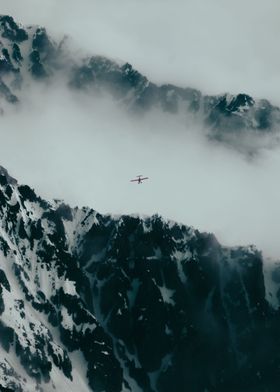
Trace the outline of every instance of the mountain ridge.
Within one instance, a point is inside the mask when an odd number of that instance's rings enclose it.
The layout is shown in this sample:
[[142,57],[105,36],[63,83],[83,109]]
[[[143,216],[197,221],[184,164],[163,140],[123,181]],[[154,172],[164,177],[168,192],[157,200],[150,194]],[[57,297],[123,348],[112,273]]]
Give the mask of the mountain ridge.
[[233,95],[227,93],[216,95],[204,95],[197,89],[188,87],[184,88],[169,84],[158,85],[150,81],[130,64],[126,62],[118,63],[108,58],[96,55],[84,57],[71,55],[65,44],[65,39],[56,42],[50,38],[45,28],[38,26],[30,26],[26,28],[17,24],[11,16],[4,15],[0,17],[1,48],[0,65],[0,93],[3,101],[14,104],[20,102],[20,88],[27,77],[34,81],[50,81],[58,72],[63,71],[68,86],[75,90],[86,90],[97,94],[108,91],[116,101],[133,111],[145,112],[157,107],[168,113],[175,114],[181,111],[202,124],[209,131],[209,137],[213,140],[231,143],[233,138],[240,138],[247,134],[256,137],[264,135],[273,135],[279,131],[280,117],[280,109],[265,99],[255,99],[244,93]]
[[[262,254],[253,247],[222,247],[214,236],[174,222],[164,220],[156,215],[143,219],[139,217],[102,215],[89,208],[71,208],[62,201],[49,202],[41,198],[28,186],[18,184],[5,169],[0,169],[0,345],[0,386],[16,391],[75,391],[80,384],[84,391],[146,391],[163,392],[172,390],[210,391],[239,390],[276,392],[279,379],[277,370],[280,362],[276,343],[278,339],[280,282],[278,278],[278,264],[268,273],[276,288],[276,303],[272,306],[265,276]],[[81,373],[77,355],[84,364],[85,373]]]

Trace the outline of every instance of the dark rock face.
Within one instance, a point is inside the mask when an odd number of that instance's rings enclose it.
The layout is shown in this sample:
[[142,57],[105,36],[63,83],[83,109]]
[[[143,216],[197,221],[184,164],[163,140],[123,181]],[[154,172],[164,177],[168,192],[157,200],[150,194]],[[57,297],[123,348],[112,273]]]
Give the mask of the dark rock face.
[[12,57],[15,61],[16,63],[20,64],[23,59],[20,48],[15,42],[13,45]]
[[[244,391],[265,390],[267,385],[274,385],[273,389],[279,381],[276,370],[279,365],[279,356],[275,353],[272,366],[260,365],[264,358],[270,358],[273,343],[278,334],[274,328],[279,324],[279,313],[272,310],[266,301],[261,256],[258,252],[243,248],[226,250],[219,245],[213,236],[201,234],[197,232],[191,233],[186,228],[175,225],[171,227],[156,216],[144,224],[150,226],[150,232],[143,234],[143,223],[140,219],[123,217],[115,234],[110,233],[111,240],[102,260],[88,264],[87,268],[94,276],[94,294],[99,300],[100,311],[106,319],[108,331],[122,342],[117,349],[121,352],[128,352],[139,361],[142,374],[142,383],[151,372],[157,372],[157,390],[163,391],[178,390],[205,391],[244,390]],[[126,359],[126,363],[132,375],[136,362]],[[180,266],[174,255],[179,250],[185,255],[180,261]],[[181,237],[179,241],[174,239],[174,232],[178,232]],[[262,339],[262,344],[256,345],[256,339]],[[274,367],[272,383],[270,366]],[[261,381],[256,375],[261,372]],[[235,378],[238,373],[242,376]]]
[[226,122],[229,122],[232,129],[246,127],[246,122],[247,118],[240,116],[241,113],[248,112],[252,108],[255,103],[253,99],[247,95],[243,94],[240,94],[235,97],[227,97],[226,95],[219,98],[213,99],[213,97],[208,97],[206,100],[206,110],[209,110],[209,114],[207,120],[210,126],[216,128],[220,128],[226,125]]
[[55,52],[55,48],[50,39],[45,29],[43,28],[37,28],[35,33],[33,37],[32,45],[32,49],[38,51],[44,58],[51,57]]
[[30,59],[31,63],[30,70],[33,77],[39,79],[47,77],[48,75],[41,61],[40,54],[38,51],[39,50],[33,50],[30,54]]
[[23,28],[19,27],[12,17],[10,16],[4,15],[6,16],[0,16],[0,24],[2,32],[1,34],[3,38],[7,38],[11,41],[20,42],[22,42],[28,39],[28,35],[26,31]]
[[[1,168],[0,185],[0,314],[0,354],[0,384],[15,391],[26,391],[26,381],[9,364],[9,357],[14,355],[25,370],[28,380],[44,390],[56,382],[52,375],[59,373],[61,379],[76,383],[72,353],[79,352],[85,362],[85,374],[88,390],[113,392],[124,391],[166,392],[172,390],[198,392],[250,391],[277,392],[280,380],[279,373],[280,312],[266,300],[268,289],[265,285],[262,254],[252,247],[226,248],[220,245],[213,235],[199,232],[189,227],[162,220],[158,215],[147,218],[124,216],[117,218],[101,215],[87,208],[73,209],[62,202],[49,203],[41,199],[28,186],[18,186],[16,181]],[[279,265],[271,271],[271,279],[280,290]]]
[[273,107],[267,100],[261,100],[257,102],[251,97],[245,94],[239,94],[236,96],[232,96],[226,95],[218,97],[205,97],[204,101],[206,116],[206,124],[214,131],[212,135],[218,139],[222,139],[226,129],[227,134],[241,135],[243,130],[246,129],[252,131],[256,134],[271,132],[276,124],[279,124],[280,112],[279,108]]
[[7,102],[13,104],[17,103],[18,102],[18,98],[14,95],[4,82],[0,80],[0,96],[4,97]]
[[11,72],[15,71],[14,70],[13,66],[11,62],[10,56],[8,50],[4,48],[3,50],[2,48],[2,55],[0,58],[0,75],[3,74]]

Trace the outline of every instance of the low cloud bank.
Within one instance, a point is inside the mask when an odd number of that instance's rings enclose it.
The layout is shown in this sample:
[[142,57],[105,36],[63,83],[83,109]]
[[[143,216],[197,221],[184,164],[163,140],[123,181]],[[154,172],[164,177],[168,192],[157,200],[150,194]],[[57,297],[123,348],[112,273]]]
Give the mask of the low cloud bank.
[[[280,187],[279,182],[280,158],[279,149],[269,150],[250,160],[235,151],[208,141],[203,129],[189,121],[182,115],[175,116],[155,110],[142,116],[130,114],[107,97],[97,99],[81,93],[70,93],[68,89],[53,85],[49,88],[38,87],[26,90],[22,105],[6,113],[1,119],[1,164],[22,183],[28,183],[45,198],[62,198],[72,205],[87,205],[103,213],[122,213],[159,214],[202,230],[214,232],[220,241],[229,245],[255,244],[269,256],[276,257],[280,256],[280,242],[278,238],[280,230]],[[128,182],[137,174],[149,175],[149,181],[140,185]]]

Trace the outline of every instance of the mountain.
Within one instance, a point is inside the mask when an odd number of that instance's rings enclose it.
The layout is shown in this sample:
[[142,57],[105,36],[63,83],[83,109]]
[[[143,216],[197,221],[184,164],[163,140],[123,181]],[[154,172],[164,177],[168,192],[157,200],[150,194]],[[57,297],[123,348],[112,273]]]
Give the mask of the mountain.
[[0,19],[0,93],[3,107],[5,102],[14,104],[20,102],[20,90],[26,85],[26,81],[32,81],[48,83],[58,76],[65,79],[65,83],[74,90],[86,90],[96,94],[106,91],[130,110],[144,113],[153,108],[158,108],[163,111],[175,114],[179,112],[183,113],[200,124],[208,131],[210,139],[231,144],[236,148],[241,142],[248,149],[245,136],[249,135],[258,139],[263,136],[278,134],[280,122],[280,109],[265,99],[255,99],[244,93],[236,95],[224,94],[215,96],[203,95],[198,89],[178,87],[170,84],[158,85],[153,83],[127,63],[119,63],[111,59],[96,55],[83,58],[72,54],[67,48],[66,39],[56,42],[50,38],[45,28],[36,26],[24,27],[16,23],[11,16],[3,15]]
[[222,246],[212,234],[202,233],[192,228],[163,219],[156,215],[151,217],[102,215],[89,208],[72,208],[60,200],[48,201],[41,198],[28,185],[20,185],[4,168],[0,168],[0,390],[18,392],[47,391],[165,392],[170,391],[211,392],[238,391],[278,392],[280,377],[280,314],[279,310],[280,292],[280,264],[264,264],[261,253],[252,246],[231,248]]
[[[0,166],[0,391],[11,392],[88,392],[182,392],[278,392],[280,381],[280,263],[264,260],[262,253],[253,246],[241,247],[226,247],[221,245],[213,234],[199,232],[193,228],[164,219],[157,215],[151,217],[102,215],[88,207],[73,208],[61,200],[45,201],[29,186],[21,184]],[[255,99],[246,94],[206,96],[196,89],[179,87],[170,84],[160,85],[151,82],[128,63],[122,63],[100,56],[79,57],[69,50],[66,38],[56,43],[42,26],[21,26],[11,16],[3,15],[0,19],[0,108],[3,116],[10,105],[20,105],[30,84],[49,85],[64,82],[70,93],[80,91],[95,95],[110,94],[117,103],[132,112],[143,115],[154,108],[174,115],[182,113],[205,128],[209,138],[236,147],[241,142],[251,153],[254,140],[278,137],[280,110],[268,101]],[[246,145],[247,135],[251,142]]]

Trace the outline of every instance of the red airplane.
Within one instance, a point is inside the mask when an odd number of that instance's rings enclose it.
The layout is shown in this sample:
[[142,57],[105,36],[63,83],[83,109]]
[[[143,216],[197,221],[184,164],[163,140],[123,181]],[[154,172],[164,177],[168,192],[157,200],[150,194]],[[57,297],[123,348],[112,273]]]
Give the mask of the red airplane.
[[138,175],[137,177],[136,175],[137,179],[130,180],[130,182],[138,182],[136,183],[141,184],[143,181],[144,180],[148,179],[148,177],[143,177],[142,175]]

